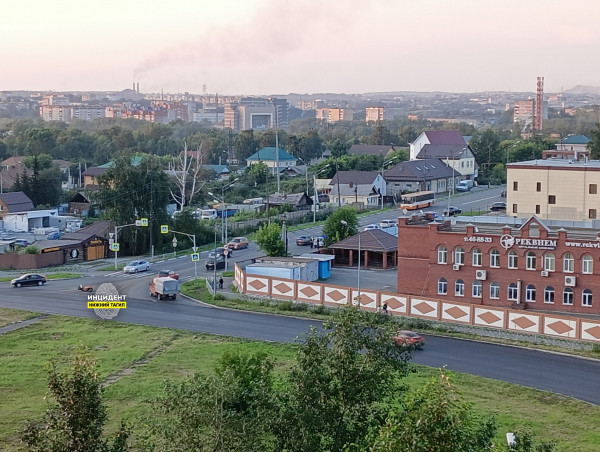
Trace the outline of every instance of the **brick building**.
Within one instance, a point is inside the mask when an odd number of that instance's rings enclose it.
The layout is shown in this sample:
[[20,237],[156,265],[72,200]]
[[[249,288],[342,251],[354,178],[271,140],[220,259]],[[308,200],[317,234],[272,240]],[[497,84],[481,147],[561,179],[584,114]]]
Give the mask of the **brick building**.
[[543,221],[534,216],[528,220],[506,219],[513,226],[488,223],[435,222],[425,223],[416,218],[399,217],[398,236],[398,293],[438,298],[444,300],[507,308],[527,308],[543,311],[574,313],[600,314],[600,234],[597,229],[564,227],[558,222]]

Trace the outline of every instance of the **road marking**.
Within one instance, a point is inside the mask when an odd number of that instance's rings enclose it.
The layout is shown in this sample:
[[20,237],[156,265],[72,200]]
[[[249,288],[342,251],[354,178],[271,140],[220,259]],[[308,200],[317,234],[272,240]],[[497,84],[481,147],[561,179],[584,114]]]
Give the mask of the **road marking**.
[[496,195],[496,196],[485,198],[480,199],[475,201],[465,202],[461,204],[465,205],[470,204],[479,203],[483,201],[494,199],[497,199],[499,195]]

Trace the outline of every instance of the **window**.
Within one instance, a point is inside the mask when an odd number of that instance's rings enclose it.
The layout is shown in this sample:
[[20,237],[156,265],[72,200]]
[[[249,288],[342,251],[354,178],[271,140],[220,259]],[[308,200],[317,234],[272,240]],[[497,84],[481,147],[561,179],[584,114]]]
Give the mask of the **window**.
[[553,253],[547,252],[544,256],[544,270],[551,272],[555,271],[555,257]]
[[547,286],[544,291],[544,303],[554,303],[554,288],[551,286]]
[[595,209],[589,209],[588,214],[589,219],[597,219],[597,210]]
[[541,182],[537,182],[536,185],[536,190],[537,192],[541,192],[541,188],[542,186]]
[[513,191],[518,191],[518,183],[519,182],[515,181],[513,183]]
[[447,250],[445,246],[439,246],[437,250],[438,260],[438,264],[447,264]]
[[513,301],[517,301],[518,297],[518,293],[517,286],[515,283],[510,283],[508,287],[508,300]]
[[477,280],[478,281],[474,281],[472,287],[472,296],[477,298],[481,298],[482,296],[482,282]]
[[548,198],[548,204],[556,204],[556,196],[554,195],[549,195]]
[[536,213],[536,214],[540,214],[541,210],[541,206],[540,205],[536,205],[535,209]]
[[568,253],[564,255],[563,260],[563,272],[569,273],[573,273],[574,271],[574,259],[572,254]]
[[584,289],[582,293],[582,306],[589,307],[593,306],[592,305],[592,291],[589,289]]
[[589,184],[589,194],[597,194],[597,184]]
[[526,258],[526,269],[529,270],[535,270],[536,268],[537,258],[536,254],[532,251],[531,251],[527,253]]
[[457,247],[454,251],[454,263],[457,264],[464,265],[464,252],[463,248],[459,247]]
[[589,255],[584,255],[582,258],[582,273],[585,274],[593,274],[593,258]]
[[497,250],[491,250],[490,255],[490,267],[497,268],[501,267],[500,266],[500,252]]
[[511,250],[508,254],[508,268],[513,269],[517,269],[518,267],[518,255],[515,251]]
[[464,296],[464,284],[463,280],[459,279],[460,280],[456,280],[455,285],[455,295],[458,296]]
[[496,282],[492,282],[490,286],[490,298],[497,299],[500,297],[500,287],[498,283]]
[[512,211],[513,213],[517,213],[518,208],[518,204],[513,204],[512,207]]
[[472,265],[475,266],[482,266],[482,253],[480,249],[479,248],[475,248],[472,252]]
[[535,286],[530,284],[531,285],[527,285],[525,295],[525,301],[528,302],[535,302],[536,300],[536,291]]
[[573,305],[573,289],[569,288],[565,288],[563,292],[563,304],[566,305]]
[[438,294],[442,295],[446,295],[447,293],[447,280],[444,278],[440,278],[438,281]]

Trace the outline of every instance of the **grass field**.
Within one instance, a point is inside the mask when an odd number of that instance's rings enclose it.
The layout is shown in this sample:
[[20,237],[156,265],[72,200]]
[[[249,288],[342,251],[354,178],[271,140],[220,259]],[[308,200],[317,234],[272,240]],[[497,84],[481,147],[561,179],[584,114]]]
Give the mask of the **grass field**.
[[[0,444],[9,444],[15,451],[17,444],[16,430],[28,419],[40,416],[46,407],[45,365],[50,359],[65,364],[78,344],[87,346],[98,361],[98,369],[101,377],[111,382],[105,393],[110,419],[109,429],[115,428],[121,416],[135,425],[140,415],[149,411],[148,400],[159,394],[165,379],[181,379],[196,371],[209,372],[224,351],[234,349],[244,351],[264,350],[273,356],[280,370],[288,368],[295,353],[295,345],[282,345],[199,334],[183,331],[123,324],[108,321],[52,316],[45,320],[0,337]],[[467,400],[473,403],[478,412],[495,415],[500,427],[497,441],[504,442],[506,432],[528,427],[537,437],[556,441],[559,451],[600,451],[600,434],[596,427],[600,421],[600,407],[559,396],[510,384],[453,372],[453,380]],[[437,374],[437,370],[418,366],[418,372],[409,376],[407,382],[411,385],[420,385]],[[25,318],[32,314],[0,309],[0,318]]]

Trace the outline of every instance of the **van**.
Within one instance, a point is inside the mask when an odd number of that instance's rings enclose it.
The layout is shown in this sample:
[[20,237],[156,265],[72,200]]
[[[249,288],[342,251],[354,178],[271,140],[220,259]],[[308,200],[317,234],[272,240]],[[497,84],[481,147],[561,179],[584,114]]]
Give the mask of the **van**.
[[458,191],[470,191],[470,190],[473,186],[473,181],[469,180],[462,180],[457,184],[456,189]]
[[215,209],[202,209],[200,219],[203,220],[215,220],[217,217],[217,210]]

